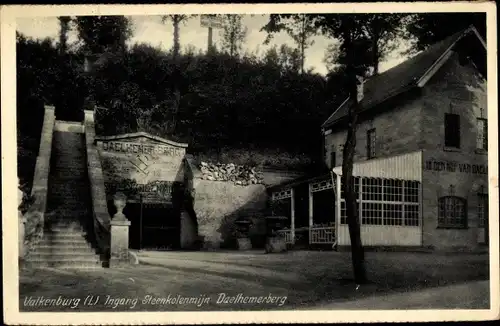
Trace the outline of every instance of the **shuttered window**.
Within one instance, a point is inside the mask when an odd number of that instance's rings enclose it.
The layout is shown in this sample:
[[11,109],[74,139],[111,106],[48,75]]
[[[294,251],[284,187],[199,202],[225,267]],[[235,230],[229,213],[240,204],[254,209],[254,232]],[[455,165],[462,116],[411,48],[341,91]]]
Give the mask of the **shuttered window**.
[[371,129],[367,131],[367,157],[368,159],[375,158],[376,154],[376,131],[375,129]]
[[460,116],[457,114],[445,113],[445,147],[460,148]]
[[336,166],[336,154],[335,149],[333,146],[330,153],[330,167],[332,168]]
[[477,149],[486,150],[487,150],[488,145],[488,141],[487,134],[488,134],[487,127],[487,120],[482,118],[478,118],[477,121]]

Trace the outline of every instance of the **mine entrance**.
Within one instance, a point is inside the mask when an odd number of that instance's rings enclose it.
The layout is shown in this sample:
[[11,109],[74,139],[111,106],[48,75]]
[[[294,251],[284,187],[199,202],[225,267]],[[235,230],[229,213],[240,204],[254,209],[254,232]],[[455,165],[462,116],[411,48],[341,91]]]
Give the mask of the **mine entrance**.
[[175,250],[180,248],[180,214],[171,203],[155,202],[146,202],[139,200],[135,201],[129,201],[123,212],[131,223],[129,231],[129,248],[134,249],[167,250]]

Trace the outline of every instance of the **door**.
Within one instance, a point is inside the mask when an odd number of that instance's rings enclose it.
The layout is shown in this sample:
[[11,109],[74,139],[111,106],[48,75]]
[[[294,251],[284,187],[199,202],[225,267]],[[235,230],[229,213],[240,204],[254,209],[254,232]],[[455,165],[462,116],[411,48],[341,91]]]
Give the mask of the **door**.
[[141,243],[141,248],[145,249],[162,250],[180,249],[180,215],[171,204],[161,203],[143,203],[142,206]]

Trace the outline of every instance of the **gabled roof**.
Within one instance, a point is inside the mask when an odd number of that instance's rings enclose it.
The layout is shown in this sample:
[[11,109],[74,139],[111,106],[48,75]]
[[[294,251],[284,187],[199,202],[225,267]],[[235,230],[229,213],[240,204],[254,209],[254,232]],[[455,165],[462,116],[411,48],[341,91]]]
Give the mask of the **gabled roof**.
[[162,143],[174,146],[180,147],[184,147],[185,149],[189,145],[185,143],[181,143],[170,140],[156,136],[150,134],[145,132],[136,132],[134,133],[130,133],[118,135],[108,136],[96,136],[95,139],[97,141],[110,141],[125,140],[129,140],[135,138],[143,137],[146,138]]
[[[365,81],[363,86],[364,92],[364,96],[360,103],[360,112],[365,111],[393,97],[416,87],[422,87],[430,78],[442,65],[448,58],[455,44],[463,37],[471,33],[477,36],[484,49],[486,49],[486,44],[474,27],[470,26],[469,28],[456,33],[437,43],[415,56],[388,70]],[[329,128],[347,115],[349,106],[353,102],[348,99],[344,101],[332,115],[323,123],[322,128]]]

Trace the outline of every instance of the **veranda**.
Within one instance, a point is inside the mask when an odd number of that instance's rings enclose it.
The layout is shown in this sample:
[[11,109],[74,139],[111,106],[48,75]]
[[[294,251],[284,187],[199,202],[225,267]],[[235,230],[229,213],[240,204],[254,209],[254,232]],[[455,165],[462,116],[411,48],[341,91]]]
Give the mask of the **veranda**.
[[[353,171],[363,245],[368,246],[422,246],[421,163],[420,151],[399,156],[363,162],[355,164]],[[305,240],[310,245],[350,246],[350,241],[345,208],[345,203],[341,180],[342,171],[340,166],[334,168],[330,173],[273,187],[271,191],[271,203],[273,215],[283,215],[289,217],[287,227],[279,231],[285,238],[287,243],[292,244]]]

